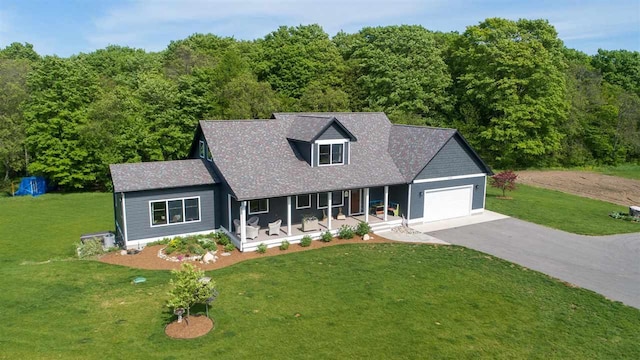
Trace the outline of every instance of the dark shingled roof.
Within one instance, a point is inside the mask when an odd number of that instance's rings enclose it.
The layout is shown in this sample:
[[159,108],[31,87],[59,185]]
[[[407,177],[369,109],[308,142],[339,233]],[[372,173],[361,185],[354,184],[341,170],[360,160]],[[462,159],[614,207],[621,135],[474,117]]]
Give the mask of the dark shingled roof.
[[188,160],[166,161],[135,163],[114,164],[110,165],[110,169],[115,192],[125,192],[190,186],[215,184],[219,182],[206,164],[204,159],[189,159]]
[[[216,165],[238,200],[244,200],[355,188],[400,184],[406,182],[388,152],[389,133],[392,126],[385,113],[276,113],[273,120],[201,121],[200,125],[209,146]],[[293,124],[303,119],[305,114],[313,117],[311,119],[335,117],[358,141],[351,142],[351,159],[350,164],[339,166],[311,167],[305,160],[297,157],[287,137]]]
[[335,116],[327,115],[322,116],[310,115],[297,115],[292,120],[288,130],[287,137],[289,139],[300,141],[309,142],[315,141],[317,137],[333,123],[337,122],[340,127],[344,128],[351,139],[356,140],[353,135]]
[[411,182],[432,159],[457,131],[453,129],[449,129],[415,126],[397,125],[393,125],[389,137],[389,146],[388,150],[407,183]]

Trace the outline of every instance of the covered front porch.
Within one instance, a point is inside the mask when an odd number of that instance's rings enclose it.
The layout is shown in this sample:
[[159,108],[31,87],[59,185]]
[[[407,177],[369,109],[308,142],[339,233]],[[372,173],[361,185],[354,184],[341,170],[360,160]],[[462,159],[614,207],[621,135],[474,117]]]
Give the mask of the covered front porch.
[[[382,231],[401,224],[405,199],[400,196],[408,193],[402,189],[397,189],[392,186],[344,190],[322,193],[295,195],[279,198],[261,199],[250,201],[236,201],[229,196],[229,217],[226,229],[235,245],[242,251],[255,250],[260,243],[269,247],[279,246],[284,240],[297,244],[306,234],[316,241],[326,230],[336,235],[342,225],[356,226],[361,222],[369,223],[373,231]],[[317,218],[317,226],[304,232],[302,219]]]

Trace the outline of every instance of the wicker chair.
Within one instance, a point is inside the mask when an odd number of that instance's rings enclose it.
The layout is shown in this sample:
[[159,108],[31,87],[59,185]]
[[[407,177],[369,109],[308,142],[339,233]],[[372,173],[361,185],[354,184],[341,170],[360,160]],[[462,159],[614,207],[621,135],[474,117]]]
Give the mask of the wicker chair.
[[[247,224],[246,228],[245,226],[246,232],[246,238],[249,239],[254,240],[258,237],[259,231],[259,226],[254,226]],[[241,229],[240,222],[238,219],[234,219],[233,221],[235,228],[235,234],[238,236],[242,235],[241,234]]]
[[280,231],[280,227],[282,222],[282,220],[278,220],[276,221],[268,224],[268,232],[269,236],[274,235],[279,235]]
[[251,216],[247,221],[247,225],[254,226],[258,226],[259,221],[259,217],[255,216]]

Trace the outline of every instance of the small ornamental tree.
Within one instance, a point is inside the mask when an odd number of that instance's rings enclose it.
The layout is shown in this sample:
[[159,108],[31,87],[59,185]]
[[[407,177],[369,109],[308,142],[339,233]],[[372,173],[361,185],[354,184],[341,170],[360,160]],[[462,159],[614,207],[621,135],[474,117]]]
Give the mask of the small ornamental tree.
[[516,189],[516,180],[518,175],[511,170],[507,170],[499,173],[491,177],[491,186],[502,190],[503,197],[506,197],[505,193],[507,190],[511,191]]
[[172,287],[169,293],[170,298],[167,303],[168,307],[173,308],[175,312],[179,317],[180,322],[182,313],[186,309],[188,319],[190,312],[190,307],[197,303],[208,304],[210,299],[216,295],[215,286],[215,282],[204,275],[204,271],[196,268],[192,265],[188,263],[183,263],[180,270],[172,270],[173,279],[169,280]]

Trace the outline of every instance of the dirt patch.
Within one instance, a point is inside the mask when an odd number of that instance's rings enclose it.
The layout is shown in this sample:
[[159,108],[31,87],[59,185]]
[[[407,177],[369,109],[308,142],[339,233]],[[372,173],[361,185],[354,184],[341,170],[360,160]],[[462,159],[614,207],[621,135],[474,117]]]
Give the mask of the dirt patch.
[[165,332],[167,336],[178,339],[190,339],[206,335],[213,327],[213,321],[208,317],[200,315],[201,316],[191,316],[187,318],[185,317],[182,322],[178,323],[176,320],[165,327]]
[[[370,240],[364,241],[358,236],[350,240],[334,239],[330,242],[313,241],[309,247],[302,247],[298,244],[291,244],[289,249],[283,251],[276,247],[268,249],[263,255],[255,251],[241,252],[236,249],[232,252],[230,256],[222,256],[223,251],[221,246],[218,246],[218,259],[215,263],[205,264],[198,262],[190,262],[203,270],[210,270],[217,269],[232,265],[239,262],[251,259],[269,256],[273,256],[295,252],[315,249],[330,246],[353,243],[375,243],[392,242],[392,241],[377,235],[372,235]],[[146,246],[142,251],[134,255],[122,255],[118,252],[108,253],[100,258],[101,262],[135,268],[154,270],[171,270],[180,268],[181,262],[173,262],[162,259],[157,256],[159,250],[163,248],[165,245]]]
[[640,205],[640,181],[590,172],[578,171],[518,171],[518,182],[529,185],[556,190],[580,196],[609,202],[625,206],[636,205]]

